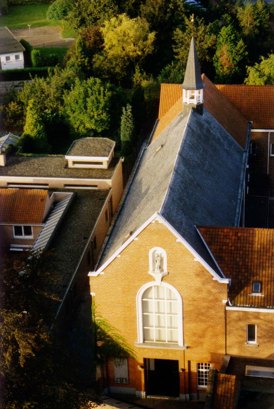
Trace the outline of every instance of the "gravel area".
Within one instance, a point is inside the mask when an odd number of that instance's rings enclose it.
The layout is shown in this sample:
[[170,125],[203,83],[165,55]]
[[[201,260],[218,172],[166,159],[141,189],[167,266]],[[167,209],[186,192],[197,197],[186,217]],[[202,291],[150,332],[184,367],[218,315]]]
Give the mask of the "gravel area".
[[60,27],[38,27],[36,28],[30,28],[30,33],[28,28],[24,29],[15,29],[11,30],[17,40],[25,39],[27,41],[34,47],[70,47],[76,39],[70,38],[63,39],[61,33]]

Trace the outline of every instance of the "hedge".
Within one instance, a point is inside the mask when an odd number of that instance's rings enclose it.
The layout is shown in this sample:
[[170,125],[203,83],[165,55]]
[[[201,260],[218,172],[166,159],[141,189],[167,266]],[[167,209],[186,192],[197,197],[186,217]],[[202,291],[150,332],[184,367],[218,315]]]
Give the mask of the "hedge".
[[53,0],[8,0],[8,5],[10,6],[14,6],[21,5],[19,6],[32,5],[49,4],[53,3],[55,1]]
[[58,57],[57,55],[52,53],[53,54],[46,55],[43,53],[43,49],[42,51],[38,49],[33,49],[31,52],[31,62],[33,67],[53,67],[57,65],[59,61]]
[[24,47],[27,52],[31,52],[33,48],[30,44],[30,43],[23,39],[21,39],[20,42],[23,47]]
[[10,70],[0,70],[0,80],[3,81],[17,81],[30,80],[31,78],[36,76],[40,78],[44,76],[44,78],[48,76],[48,70],[53,70],[53,68],[51,67],[39,67],[35,68],[18,69]]
[[8,13],[8,1],[6,0],[1,0],[0,3],[0,10],[2,14],[3,15],[7,15]]

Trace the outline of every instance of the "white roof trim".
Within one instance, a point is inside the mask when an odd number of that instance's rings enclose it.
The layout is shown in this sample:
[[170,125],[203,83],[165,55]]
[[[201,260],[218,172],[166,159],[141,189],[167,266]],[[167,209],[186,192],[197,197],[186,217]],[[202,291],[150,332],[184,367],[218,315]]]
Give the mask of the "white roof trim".
[[205,261],[193,248],[173,227],[171,225],[162,215],[159,215],[159,218],[161,218],[163,222],[168,228],[177,238],[192,254],[206,269],[212,275],[214,279],[221,283],[229,284],[230,280],[226,278],[221,278]]
[[170,224],[166,219],[157,212],[151,216],[128,240],[96,271],[90,272],[89,271],[88,276],[95,277],[99,275],[133,240],[148,226],[151,222],[157,218],[161,220],[161,221],[174,235],[192,254],[209,272],[213,277],[216,280],[221,283],[229,284],[230,280],[226,278],[221,278],[203,259],[192,247]]
[[199,230],[195,224],[196,231],[198,232],[198,233],[200,237],[203,242],[209,253],[216,265],[216,266],[220,272],[224,279],[225,277],[225,276],[222,271],[216,260],[208,246],[204,238]]
[[149,224],[159,216],[160,215],[156,212],[137,230],[129,238],[102,266],[96,271],[90,272],[89,271],[88,276],[95,277],[99,275],[118,255],[138,236]]
[[274,129],[251,129],[251,130],[252,133],[257,132],[261,132],[259,133],[264,132],[274,132]]
[[66,154],[65,159],[70,160],[78,160],[82,162],[89,161],[105,161],[109,159],[111,155],[103,157],[95,156],[71,156],[67,155]]
[[274,313],[274,308],[259,308],[241,307],[234,307],[226,306],[226,310],[238,311],[251,312],[256,312],[256,313],[260,312],[265,313]]

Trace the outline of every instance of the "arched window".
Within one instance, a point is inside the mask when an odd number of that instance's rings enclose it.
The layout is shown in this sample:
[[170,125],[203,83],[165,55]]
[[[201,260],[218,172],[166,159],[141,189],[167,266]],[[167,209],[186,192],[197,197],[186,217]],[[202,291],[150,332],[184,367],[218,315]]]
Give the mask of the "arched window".
[[182,300],[180,294],[175,288],[168,284],[163,282],[159,283],[153,282],[147,284],[140,289],[137,296],[138,326],[138,343],[163,343],[183,346],[182,321]]

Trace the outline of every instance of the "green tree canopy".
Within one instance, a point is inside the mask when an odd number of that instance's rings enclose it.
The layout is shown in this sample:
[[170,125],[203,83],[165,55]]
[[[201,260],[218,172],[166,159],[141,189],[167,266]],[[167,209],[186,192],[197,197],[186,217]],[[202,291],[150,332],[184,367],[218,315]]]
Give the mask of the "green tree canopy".
[[243,41],[239,36],[234,28],[230,25],[222,28],[217,38],[217,47],[215,55],[213,60],[216,73],[215,82],[226,83],[231,83],[234,81],[241,81],[244,74],[244,62],[247,55],[246,49],[245,45]]
[[186,27],[184,31],[178,28],[174,31],[174,39],[175,43],[174,48],[175,57],[181,64],[185,68],[186,66],[189,50],[191,39],[194,36],[196,47],[197,53],[200,65],[203,67],[205,61],[210,61],[214,53],[216,45],[215,23],[206,24],[203,18],[195,18],[195,21],[191,18],[189,19],[185,17],[185,23]]
[[267,58],[261,57],[261,61],[260,63],[256,63],[253,67],[247,67],[247,76],[245,80],[245,83],[249,85],[274,85],[274,54],[270,54]]
[[27,110],[25,126],[24,125],[23,144],[23,151],[30,153],[48,153],[50,150],[50,146],[48,143],[45,131],[43,122],[40,115],[38,105],[32,98],[29,102]]
[[269,14],[266,3],[261,0],[259,0],[255,3],[247,2],[243,4],[237,8],[237,15],[240,25],[242,28],[244,35],[253,37],[259,34],[262,35],[268,30]]
[[84,81],[77,80],[74,86],[64,94],[65,110],[66,114],[71,125],[80,136],[88,135],[90,136],[100,134],[109,128],[110,124],[110,115],[109,113],[111,97],[111,87],[109,84],[105,84],[99,79],[92,77]]
[[62,20],[67,17],[70,12],[72,9],[72,0],[55,0],[55,2],[49,6],[47,13],[47,18],[50,20]]
[[106,73],[112,74],[114,73],[119,80],[126,76],[130,65],[132,66],[131,72],[137,64],[140,65],[146,56],[152,53],[153,49],[153,45],[155,37],[155,33],[149,31],[149,26],[146,20],[139,17],[131,19],[125,14],[123,14],[112,18],[108,21],[106,21],[101,29],[104,40],[104,50],[102,54],[94,56],[94,66],[98,73],[101,70]]
[[132,108],[130,104],[126,104],[128,105],[123,109],[123,111],[121,119],[121,143],[122,153],[124,156],[128,156],[131,154],[132,144],[133,146],[134,130],[134,121],[132,112]]

